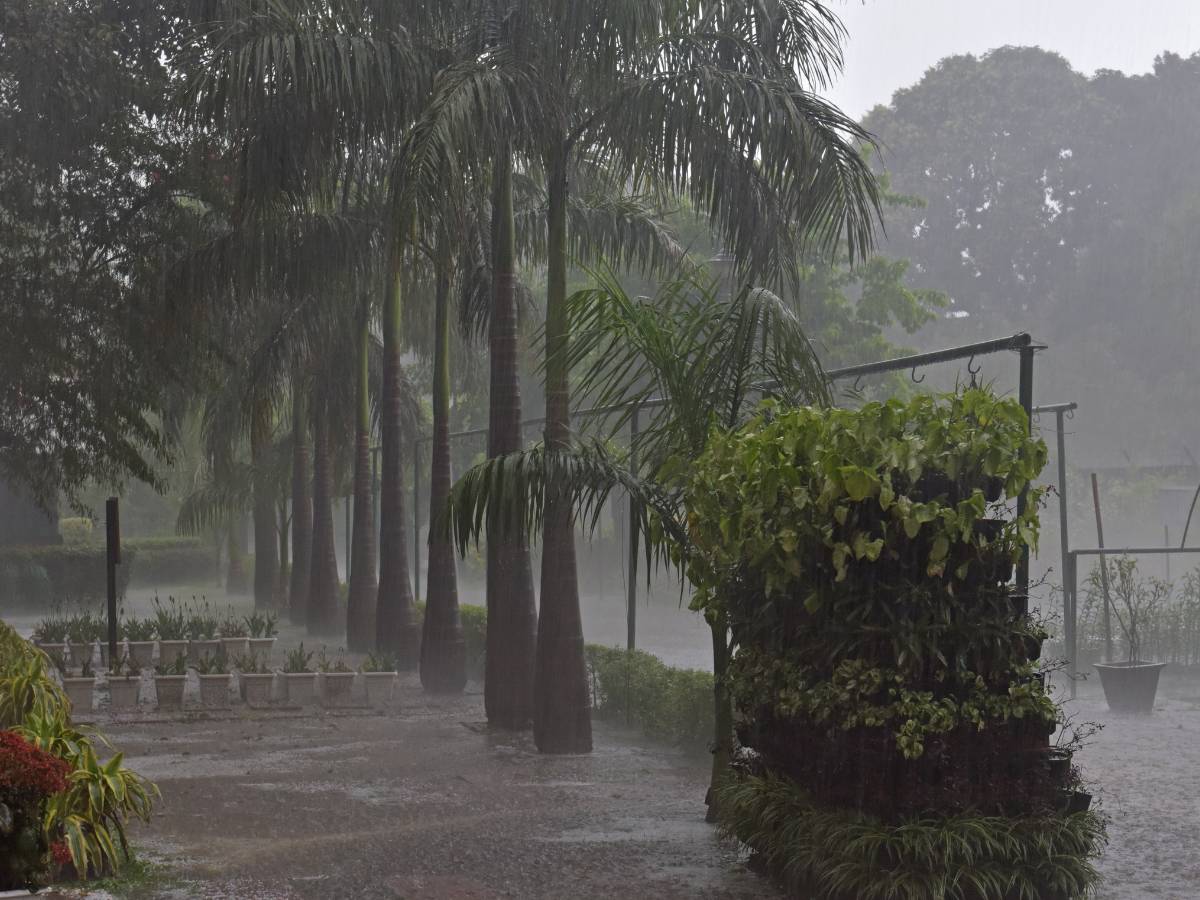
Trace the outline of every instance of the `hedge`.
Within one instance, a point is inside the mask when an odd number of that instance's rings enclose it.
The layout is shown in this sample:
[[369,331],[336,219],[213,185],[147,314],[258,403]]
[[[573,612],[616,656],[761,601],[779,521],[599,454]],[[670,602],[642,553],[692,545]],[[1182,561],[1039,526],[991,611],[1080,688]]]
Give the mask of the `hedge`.
[[[4,608],[45,607],[54,603],[88,601],[106,597],[106,550],[102,547],[75,545],[54,545],[38,547],[0,547],[0,599]],[[124,548],[123,564],[117,567],[117,592],[122,595],[127,589],[131,570],[136,564],[137,548]]]
[[217,554],[212,546],[201,539],[189,537],[136,538],[123,543],[122,552],[127,555],[131,549],[136,553],[136,566],[126,562],[132,583],[136,585],[158,586],[208,583],[216,578],[218,573]]
[[699,752],[707,751],[714,737],[713,676],[710,672],[669,667],[655,656],[643,651],[588,645],[586,650],[593,695],[594,714],[598,717],[637,726],[647,737],[668,742]]

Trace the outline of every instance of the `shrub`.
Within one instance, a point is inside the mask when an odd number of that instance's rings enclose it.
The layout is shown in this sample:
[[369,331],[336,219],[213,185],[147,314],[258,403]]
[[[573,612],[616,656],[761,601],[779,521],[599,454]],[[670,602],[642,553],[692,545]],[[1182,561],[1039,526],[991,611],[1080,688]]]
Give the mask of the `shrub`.
[[188,537],[136,538],[124,543],[122,548],[123,554],[131,550],[136,552],[137,564],[131,567],[130,577],[133,584],[158,587],[162,586],[204,584],[214,581],[218,573],[216,552],[212,546],[201,539]]
[[74,546],[91,544],[95,536],[94,525],[91,519],[84,517],[75,517],[71,518],[64,518],[59,520],[59,532],[64,544]]
[[597,716],[638,726],[649,738],[667,741],[698,752],[707,751],[714,734],[713,677],[709,672],[669,667],[656,657],[643,651],[587,645],[586,652],[593,693],[593,708]]
[[82,877],[114,871],[130,855],[124,828],[131,815],[147,821],[158,789],[122,765],[122,756],[118,753],[106,762],[98,760],[91,738],[71,726],[68,699],[48,674],[49,657],[19,637],[11,628],[0,621],[0,728],[11,729],[38,750],[62,761],[70,771],[67,789],[47,799],[41,834],[48,848],[58,847],[57,857],[69,856],[71,865]]
[[[103,547],[59,545],[38,547],[0,547],[0,598],[6,608],[43,608],[53,603],[94,601],[106,597],[107,588],[106,552]],[[137,549],[130,547],[123,549],[123,562],[117,568],[117,592],[122,595],[127,590],[131,570],[136,566]]]
[[1098,857],[1106,841],[1102,817],[1092,811],[1065,815],[1035,815],[1015,818],[964,814],[942,817],[925,815],[890,824],[852,811],[819,807],[794,783],[778,777],[743,774],[732,778],[717,789],[723,832],[747,845],[794,896],[824,900],[989,900],[993,898],[1087,897],[1099,877],[1091,861]]
[[15,731],[0,731],[0,890],[23,888],[35,889],[46,875],[52,860],[49,841],[42,825],[46,801],[51,797],[66,790],[70,768],[66,762],[35,747]]

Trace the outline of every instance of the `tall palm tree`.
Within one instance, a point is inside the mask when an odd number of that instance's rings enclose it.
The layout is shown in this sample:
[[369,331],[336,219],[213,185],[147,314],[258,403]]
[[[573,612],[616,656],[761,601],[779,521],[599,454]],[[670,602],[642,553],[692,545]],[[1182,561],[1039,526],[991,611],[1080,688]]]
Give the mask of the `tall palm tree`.
[[291,510],[292,525],[291,562],[287,610],[292,623],[304,625],[307,620],[309,579],[310,575],[313,519],[312,507],[309,438],[310,431],[306,400],[309,389],[298,367],[294,372],[290,386],[292,401],[292,435]]
[[[461,549],[478,539],[489,516],[511,531],[529,532],[545,527],[549,485],[557,479],[566,486],[566,499],[589,531],[598,527],[604,504],[614,490],[627,490],[635,507],[648,562],[671,564],[685,570],[692,550],[688,538],[685,499],[687,476],[714,429],[733,430],[755,413],[765,392],[783,405],[828,404],[830,397],[821,368],[800,324],[785,302],[767,290],[744,288],[731,298],[700,272],[665,283],[652,299],[631,299],[611,272],[595,271],[596,287],[573,294],[567,305],[574,343],[567,363],[579,373],[579,387],[588,402],[619,409],[603,425],[605,439],[621,434],[635,410],[642,410],[643,426],[625,458],[612,455],[609,442],[576,443],[564,452],[541,447],[486,462],[466,473],[453,488],[447,520]],[[732,711],[723,676],[730,658],[729,624],[709,621],[713,641],[715,723],[713,782],[726,772],[732,753]],[[637,473],[628,468],[631,457],[640,460]]]
[[276,495],[262,467],[272,446],[273,432],[273,416],[269,398],[260,396],[254,399],[249,429],[250,438],[251,462],[256,471],[253,490],[253,521],[255,556],[254,581],[254,602],[257,609],[272,608],[277,598],[277,583],[279,565],[275,510]]
[[355,652],[373,649],[375,641],[375,608],[377,589],[376,572],[377,562],[375,542],[370,450],[371,412],[369,391],[370,371],[370,307],[364,302],[358,316],[356,341],[355,394],[354,406],[355,420],[352,553],[349,562],[349,587],[347,617],[347,647]]
[[330,444],[330,413],[328,399],[322,391],[314,395],[311,409],[314,459],[312,492],[313,528],[306,627],[309,634],[331,636],[339,634],[343,624],[338,595],[339,582],[333,520],[333,467]]

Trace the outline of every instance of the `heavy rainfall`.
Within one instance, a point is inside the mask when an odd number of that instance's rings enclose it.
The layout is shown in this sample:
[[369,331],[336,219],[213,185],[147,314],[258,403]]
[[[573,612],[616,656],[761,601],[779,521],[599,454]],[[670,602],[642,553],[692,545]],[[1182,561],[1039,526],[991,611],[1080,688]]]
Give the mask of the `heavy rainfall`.
[[1194,382],[1200,332],[1200,9],[1187,0],[1009,0],[17,0],[0,1],[0,898],[379,898],[819,898],[823,900],[1127,900],[1200,897],[1200,415]]

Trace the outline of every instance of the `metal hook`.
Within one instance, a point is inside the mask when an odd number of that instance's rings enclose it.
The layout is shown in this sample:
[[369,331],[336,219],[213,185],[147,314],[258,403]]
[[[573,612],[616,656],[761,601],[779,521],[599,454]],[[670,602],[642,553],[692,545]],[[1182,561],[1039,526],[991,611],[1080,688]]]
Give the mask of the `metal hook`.
[[982,369],[982,363],[978,366],[974,366],[974,355],[971,355],[967,364],[967,370],[970,375],[970,387],[975,389],[978,385],[977,378]]
[[1065,413],[1065,418],[1072,421],[1075,417],[1075,409],[1068,409]]
[[926,377],[927,376],[923,375],[918,379],[916,376],[916,366],[914,366],[910,374],[911,379],[914,383],[919,384],[923,383]]

